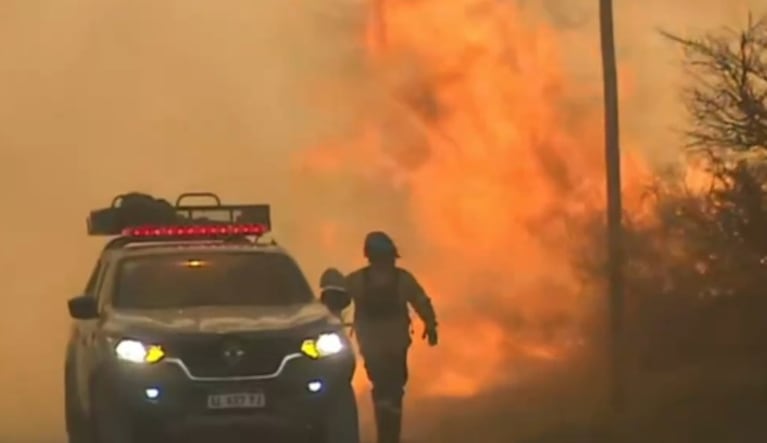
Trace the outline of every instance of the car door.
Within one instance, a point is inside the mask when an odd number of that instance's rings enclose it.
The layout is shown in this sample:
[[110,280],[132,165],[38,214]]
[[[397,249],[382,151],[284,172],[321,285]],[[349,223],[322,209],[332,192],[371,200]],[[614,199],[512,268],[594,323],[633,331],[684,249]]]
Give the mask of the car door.
[[90,332],[89,349],[87,361],[88,372],[92,375],[99,369],[106,360],[114,358],[111,347],[103,345],[108,338],[103,329],[108,317],[108,306],[111,302],[111,292],[113,287],[114,269],[113,263],[116,261],[109,259],[105,259],[102,265],[102,270],[99,282],[95,291],[99,315],[98,320],[93,324]]
[[[82,410],[87,414],[89,413],[89,392],[88,387],[90,380],[90,363],[92,355],[99,319],[92,319],[90,320],[77,320],[75,328],[75,358],[78,392]],[[95,267],[84,292],[84,296],[98,298],[98,291],[103,282],[106,266],[105,268],[103,260],[99,260]]]

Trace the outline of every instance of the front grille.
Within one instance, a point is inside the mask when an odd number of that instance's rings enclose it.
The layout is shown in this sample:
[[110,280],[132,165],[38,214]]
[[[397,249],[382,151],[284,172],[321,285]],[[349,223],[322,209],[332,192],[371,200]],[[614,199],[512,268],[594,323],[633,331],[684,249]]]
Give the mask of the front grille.
[[300,351],[301,340],[285,337],[254,337],[231,335],[223,336],[209,336],[190,338],[174,344],[169,349],[171,355],[182,360],[191,374],[197,377],[229,377],[267,375],[275,372],[286,356]]

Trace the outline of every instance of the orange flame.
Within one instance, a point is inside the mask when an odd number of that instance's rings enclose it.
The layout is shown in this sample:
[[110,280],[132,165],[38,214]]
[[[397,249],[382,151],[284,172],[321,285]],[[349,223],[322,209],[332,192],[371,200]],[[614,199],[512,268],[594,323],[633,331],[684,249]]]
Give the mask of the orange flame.
[[[561,334],[577,336],[577,324],[586,310],[582,288],[573,266],[578,224],[586,215],[598,213],[604,206],[602,107],[581,101],[567,82],[553,30],[525,19],[512,2],[486,2],[479,0],[387,0],[374,0],[368,32],[372,65],[385,96],[360,117],[358,132],[342,143],[319,147],[301,157],[301,167],[318,177],[335,177],[348,191],[344,206],[355,205],[359,210],[335,216],[334,230],[348,235],[325,244],[326,249],[356,251],[363,232],[384,226],[400,240],[406,266],[414,271],[432,296],[441,319],[442,345],[432,351],[417,347],[412,362],[412,389],[423,394],[468,396],[514,375],[514,362],[529,359],[560,361],[565,347],[546,332],[555,323]],[[627,160],[629,183],[644,173],[640,162]]]

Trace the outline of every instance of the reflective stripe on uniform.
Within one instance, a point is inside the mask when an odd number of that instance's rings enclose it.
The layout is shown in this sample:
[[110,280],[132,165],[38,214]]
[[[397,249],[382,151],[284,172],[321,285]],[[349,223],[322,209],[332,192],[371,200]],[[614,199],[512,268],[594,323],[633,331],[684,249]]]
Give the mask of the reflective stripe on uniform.
[[321,286],[321,290],[326,291],[330,291],[332,290],[342,292],[346,292],[346,288],[344,286],[332,285]]

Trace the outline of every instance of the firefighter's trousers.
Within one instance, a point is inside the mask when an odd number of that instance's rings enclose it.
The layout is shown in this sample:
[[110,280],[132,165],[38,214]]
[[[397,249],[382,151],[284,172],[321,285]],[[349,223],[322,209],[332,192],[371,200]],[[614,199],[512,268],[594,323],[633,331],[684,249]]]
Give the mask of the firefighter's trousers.
[[408,368],[407,364],[408,346],[391,348],[368,346],[367,349],[362,349],[362,353],[368,378],[373,386],[372,393],[378,439],[378,443],[399,443],[402,424],[402,412],[404,391],[408,378]]

